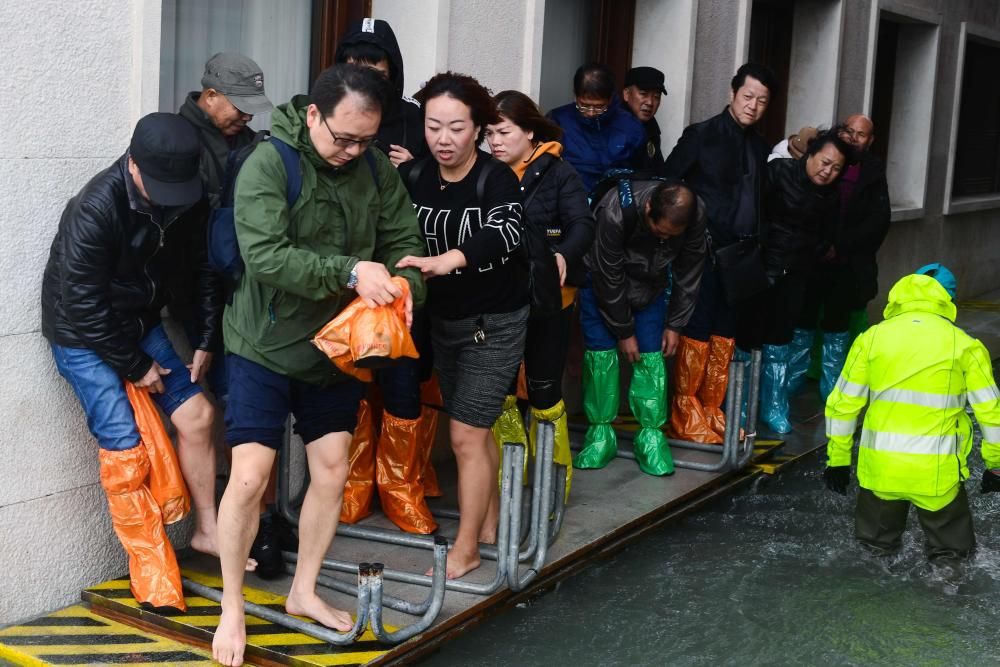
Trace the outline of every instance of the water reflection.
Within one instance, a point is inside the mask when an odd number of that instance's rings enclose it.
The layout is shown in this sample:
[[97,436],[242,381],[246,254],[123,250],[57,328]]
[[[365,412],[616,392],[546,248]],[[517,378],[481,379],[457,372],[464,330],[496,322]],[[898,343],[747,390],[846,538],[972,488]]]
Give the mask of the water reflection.
[[977,555],[957,577],[930,568],[923,555],[923,536],[912,511],[902,552],[887,560],[870,555],[853,540],[853,500],[828,492],[822,484],[820,458],[781,473],[747,494],[730,498],[646,537],[611,560],[599,563],[530,603],[505,612],[447,646],[427,661],[435,665],[712,665],[1000,665],[997,628],[1000,623],[1000,497],[977,492],[982,465],[977,453],[969,460],[974,473],[967,485],[979,543]]

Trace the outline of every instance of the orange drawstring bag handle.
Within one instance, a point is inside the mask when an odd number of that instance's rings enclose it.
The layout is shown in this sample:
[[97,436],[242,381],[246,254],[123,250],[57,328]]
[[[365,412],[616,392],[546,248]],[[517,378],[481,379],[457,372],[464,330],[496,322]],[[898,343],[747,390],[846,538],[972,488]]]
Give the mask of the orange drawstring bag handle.
[[190,496],[185,484],[175,449],[171,439],[167,433],[155,404],[146,388],[138,388],[131,382],[125,381],[127,395],[132,406],[143,447],[147,450],[150,466],[149,489],[162,514],[163,523],[167,525],[180,521],[190,512],[191,504]]

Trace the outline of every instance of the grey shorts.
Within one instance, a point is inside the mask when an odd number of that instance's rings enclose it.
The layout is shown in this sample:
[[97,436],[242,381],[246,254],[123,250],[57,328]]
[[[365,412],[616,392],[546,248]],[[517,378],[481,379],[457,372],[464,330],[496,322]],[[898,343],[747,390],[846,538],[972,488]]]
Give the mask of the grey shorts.
[[[446,409],[453,419],[474,427],[491,427],[502,412],[504,399],[523,358],[529,308],[525,307],[509,313],[486,314],[459,319],[445,319],[432,317],[432,338],[435,364]],[[481,318],[485,340],[478,343],[473,340]]]

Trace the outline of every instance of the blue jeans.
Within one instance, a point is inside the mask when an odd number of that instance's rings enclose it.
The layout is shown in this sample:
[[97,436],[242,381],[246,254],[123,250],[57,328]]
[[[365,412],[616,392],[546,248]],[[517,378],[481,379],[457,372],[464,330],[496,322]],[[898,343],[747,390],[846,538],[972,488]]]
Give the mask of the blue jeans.
[[[139,435],[131,405],[126,394],[123,379],[93,351],[87,348],[73,348],[50,344],[56,365],[61,375],[70,383],[86,414],[89,429],[102,449],[117,451],[131,449],[139,443]],[[171,369],[170,373],[161,377],[165,389],[164,393],[150,395],[160,408],[169,416],[186,401],[202,391],[199,385],[190,381],[190,373],[174,350],[161,325],[157,325],[139,342],[139,347],[165,369]]]
[[[634,332],[641,353],[660,351],[666,321],[667,303],[666,290],[644,308],[633,311]],[[593,289],[586,287],[579,290],[579,295],[581,326],[585,346],[588,351],[598,351],[616,349],[618,340],[606,326],[600,314]]]

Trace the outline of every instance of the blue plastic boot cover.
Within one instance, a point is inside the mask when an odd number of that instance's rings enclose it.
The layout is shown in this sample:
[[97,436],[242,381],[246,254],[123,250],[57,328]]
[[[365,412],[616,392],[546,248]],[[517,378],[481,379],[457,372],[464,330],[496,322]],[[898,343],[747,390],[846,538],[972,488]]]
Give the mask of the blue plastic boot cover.
[[824,403],[831,392],[842,370],[846,359],[850,337],[849,331],[841,333],[824,333],[823,342],[822,374],[820,384],[821,395]]
[[803,386],[810,363],[811,348],[815,331],[796,328],[793,333],[793,337],[789,346],[790,350],[788,364],[788,395],[795,395]]
[[789,419],[789,407],[787,387],[787,373],[789,350],[789,345],[779,346],[764,345],[763,350],[763,362],[760,397],[760,411],[761,418],[767,426],[777,433],[786,433],[791,431],[791,425]]
[[750,377],[750,362],[751,354],[743,350],[737,346],[734,350],[733,361],[742,363],[744,382],[740,410],[740,425],[744,427],[747,423],[748,401]]

